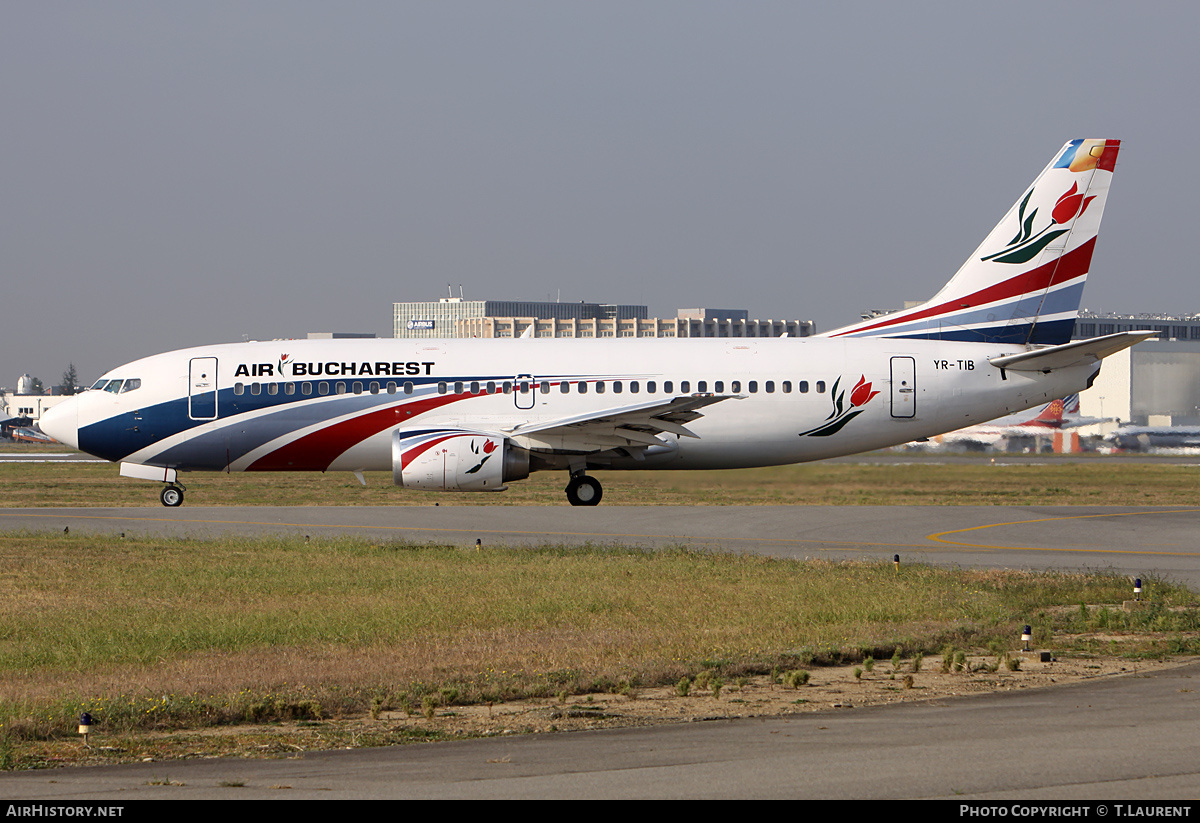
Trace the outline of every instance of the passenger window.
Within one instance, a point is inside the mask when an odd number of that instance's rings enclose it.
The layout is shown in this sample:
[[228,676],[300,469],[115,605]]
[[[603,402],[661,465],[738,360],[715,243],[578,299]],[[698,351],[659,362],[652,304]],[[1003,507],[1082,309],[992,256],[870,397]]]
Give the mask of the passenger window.
[[318,386],[318,391],[320,395],[329,395],[329,383],[326,381],[321,381]]
[[496,383],[493,381],[488,381],[486,385],[486,390],[488,394],[492,394],[496,393]]
[[346,383],[343,381],[338,381],[335,385],[335,394],[341,395],[346,393],[347,389]]
[[799,381],[798,386],[798,391],[801,393],[807,393],[809,390],[809,385],[808,381]]
[[363,392],[363,385],[361,381],[354,381],[352,384],[352,392],[356,395],[361,395]]
[[397,393],[397,389],[398,387],[396,381],[389,381],[386,385],[386,391],[389,395],[393,395]]
[[690,381],[683,380],[685,381],[680,381],[680,393],[686,393],[690,392]]
[[470,385],[470,394],[478,394],[480,391],[480,383],[477,381],[472,381]]
[[406,381],[403,386],[404,392],[407,396],[413,394],[414,388],[414,384],[410,381]]
[[448,391],[448,386],[446,382],[439,382],[437,385],[437,390],[439,394],[444,394]]
[[816,381],[816,391],[819,393],[823,393],[825,390],[825,381]]
[[707,381],[698,381],[697,386],[697,391],[701,393],[707,393]]
[[620,381],[613,381],[613,393],[622,393],[623,389],[622,382]]
[[790,393],[792,390],[792,385],[791,381],[783,381],[781,385],[782,391],[784,393]]
[[578,392],[581,394],[587,394],[587,383],[584,381],[579,381],[577,384],[578,388]]
[[595,386],[595,390],[597,394],[601,394],[605,392],[605,385],[604,381],[597,381]]
[[639,385],[638,381],[630,381],[630,393],[639,393]]
[[312,394],[312,384],[310,381],[306,381],[301,384],[301,391],[303,395],[308,396]]
[[647,381],[647,392],[652,394],[656,393],[657,389],[656,385],[656,381]]
[[560,393],[564,394],[569,393],[570,389],[570,382],[565,380],[560,382]]
[[765,391],[768,393],[774,393],[775,389],[775,385],[774,381],[766,381],[765,386]]
[[663,382],[663,388],[664,392],[669,394],[673,392],[673,382],[668,380]]
[[731,381],[731,392],[736,393],[740,393],[741,389],[741,381],[734,380],[736,381]]
[[296,387],[294,383],[290,382],[284,384],[284,393],[287,395],[294,395]]
[[261,384],[257,383],[251,383],[251,395],[257,396],[261,394]]
[[278,384],[274,383],[268,383],[267,386],[267,393],[270,395],[276,395],[278,392]]
[[233,386],[234,395],[239,396],[243,395],[244,391],[244,384],[238,382]]
[[513,383],[510,381],[504,381],[502,384],[502,390],[504,394],[512,393],[513,389]]
[[369,390],[372,395],[378,395],[380,392],[380,384],[376,381],[372,381],[369,385]]
[[461,381],[456,381],[454,384],[454,394],[460,395],[464,393],[464,383]]
[[550,384],[546,381],[542,381],[540,384],[540,389],[543,394],[546,394],[550,392]]
[[715,381],[714,386],[714,393],[724,393],[724,381]]

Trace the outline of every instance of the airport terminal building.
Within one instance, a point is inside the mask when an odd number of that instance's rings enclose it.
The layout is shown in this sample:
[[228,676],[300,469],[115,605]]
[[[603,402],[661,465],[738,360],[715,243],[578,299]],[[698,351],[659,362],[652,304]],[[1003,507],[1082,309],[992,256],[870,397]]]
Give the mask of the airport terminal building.
[[1200,426],[1200,316],[1096,314],[1082,311],[1076,324],[1074,338],[1081,339],[1134,330],[1155,330],[1160,336],[1106,358],[1093,387],[1079,396],[1082,416],[1111,419],[1108,428],[1115,428],[1117,422],[1141,426]]
[[752,338],[812,335],[816,329],[812,321],[748,319],[747,310],[702,308],[679,309],[675,318],[650,318],[645,305],[512,301],[468,301],[462,298],[449,297],[433,302],[394,303],[393,332],[395,338],[511,338],[523,336],[533,325],[531,336],[541,338]]

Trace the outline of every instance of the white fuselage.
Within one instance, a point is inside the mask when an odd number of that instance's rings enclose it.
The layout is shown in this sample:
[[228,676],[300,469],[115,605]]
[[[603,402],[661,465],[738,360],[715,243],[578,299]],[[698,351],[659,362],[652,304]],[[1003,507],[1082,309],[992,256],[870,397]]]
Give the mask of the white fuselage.
[[[987,358],[1024,351],[1026,346],[928,340],[788,338],[782,339],[476,340],[300,340],[213,345],[155,355],[109,371],[93,390],[57,407],[44,428],[56,437],[110,460],[185,470],[387,470],[393,468],[392,433],[398,429],[450,427],[510,437],[514,445],[538,456],[534,469],[566,467],[565,454],[591,468],[732,468],[796,463],[871,450],[951,431],[1086,389],[1100,366],[1094,363],[1048,373],[1000,371]],[[519,427],[583,417],[640,403],[696,394],[725,396],[685,425],[695,437],[659,433],[662,448],[630,449],[594,447],[563,433],[520,435]]]

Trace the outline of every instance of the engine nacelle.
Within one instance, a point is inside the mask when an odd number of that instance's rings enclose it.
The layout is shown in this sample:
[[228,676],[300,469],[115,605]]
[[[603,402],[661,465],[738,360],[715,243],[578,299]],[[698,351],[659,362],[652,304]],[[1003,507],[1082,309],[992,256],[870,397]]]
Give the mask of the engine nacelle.
[[504,436],[469,430],[468,429],[397,429],[392,436],[393,480],[396,485],[408,488],[450,491],[501,491],[506,481],[521,479],[529,475],[529,455],[527,451],[512,446]]

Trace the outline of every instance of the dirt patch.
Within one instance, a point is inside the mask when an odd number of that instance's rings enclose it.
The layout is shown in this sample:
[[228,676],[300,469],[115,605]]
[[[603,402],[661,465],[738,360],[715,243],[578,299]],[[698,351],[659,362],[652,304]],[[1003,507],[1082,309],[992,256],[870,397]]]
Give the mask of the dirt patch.
[[715,696],[713,689],[692,685],[688,696],[680,696],[674,687],[645,688],[625,694],[597,694],[476,706],[438,708],[431,719],[419,713],[411,716],[403,712],[382,712],[374,722],[397,728],[431,730],[458,735],[488,735],[607,728],[742,717],[775,716],[905,702],[924,701],[991,692],[1036,688],[1097,678],[1149,672],[1193,662],[1195,657],[1136,662],[1114,657],[1055,659],[1043,662],[1037,652],[1016,656],[1020,667],[1014,671],[996,663],[996,657],[968,656],[961,671],[943,672],[940,656],[926,657],[916,673],[911,661],[904,661],[895,671],[890,661],[877,661],[869,673],[860,665],[812,668],[807,684],[793,689],[765,675],[722,684]]

